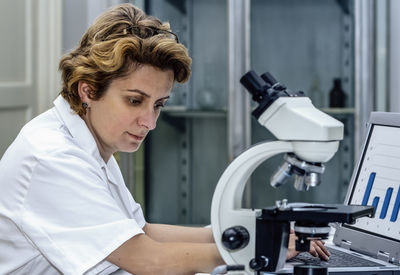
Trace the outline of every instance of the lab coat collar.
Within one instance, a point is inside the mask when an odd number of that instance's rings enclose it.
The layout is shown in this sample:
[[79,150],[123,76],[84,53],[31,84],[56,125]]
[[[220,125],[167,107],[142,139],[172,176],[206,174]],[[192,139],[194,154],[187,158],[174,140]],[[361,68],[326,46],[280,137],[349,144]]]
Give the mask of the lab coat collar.
[[95,157],[101,164],[106,165],[103,159],[102,159],[96,143],[94,138],[87,126],[84,120],[77,114],[72,110],[68,102],[60,95],[54,101],[55,108],[59,116],[72,136],[76,141],[81,148]]

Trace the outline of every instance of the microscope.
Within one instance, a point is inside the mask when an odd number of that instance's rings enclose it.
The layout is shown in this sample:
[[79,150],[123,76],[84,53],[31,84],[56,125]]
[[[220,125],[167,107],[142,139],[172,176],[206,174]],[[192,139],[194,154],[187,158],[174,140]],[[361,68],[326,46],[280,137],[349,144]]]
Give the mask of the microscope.
[[219,251],[227,265],[243,265],[247,274],[266,272],[278,272],[285,265],[290,231],[290,223],[294,221],[294,231],[297,236],[296,251],[309,251],[311,240],[327,238],[330,231],[329,222],[354,223],[357,218],[373,215],[373,207],[299,203],[289,203],[285,200],[277,201],[274,206],[257,209],[242,209],[242,197],[245,186],[254,170],[267,159],[278,154],[284,154],[284,162],[271,178],[271,185],[276,188],[285,183],[289,178],[294,177],[294,188],[303,192],[320,184],[320,177],[325,168],[323,164],[331,159],[338,149],[339,141],[343,139],[343,124],[335,119],[315,108],[309,98],[302,92],[293,92],[280,83],[268,72],[260,76],[252,70],[243,76],[240,81],[259,105],[251,114],[278,139],[274,141],[266,141],[253,146],[234,159],[221,176],[214,192],[211,208],[211,222],[214,238]]

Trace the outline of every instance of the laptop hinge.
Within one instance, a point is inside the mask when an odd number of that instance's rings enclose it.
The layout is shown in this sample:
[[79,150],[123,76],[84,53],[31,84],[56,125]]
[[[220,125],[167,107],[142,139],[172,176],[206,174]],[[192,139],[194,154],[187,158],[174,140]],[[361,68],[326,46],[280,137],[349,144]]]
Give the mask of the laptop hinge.
[[386,262],[389,262],[390,258],[390,253],[389,253],[382,251],[378,251],[377,256],[377,258]]
[[343,240],[341,242],[341,246],[340,244],[341,247],[346,249],[349,250],[351,249],[351,246],[352,242],[351,241]]

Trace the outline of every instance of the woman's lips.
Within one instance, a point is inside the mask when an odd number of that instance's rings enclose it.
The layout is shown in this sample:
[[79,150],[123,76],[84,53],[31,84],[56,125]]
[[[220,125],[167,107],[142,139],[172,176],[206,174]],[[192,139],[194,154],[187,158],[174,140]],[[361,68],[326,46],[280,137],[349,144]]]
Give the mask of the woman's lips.
[[141,141],[146,137],[143,135],[135,135],[128,132],[129,135],[135,139],[139,141]]

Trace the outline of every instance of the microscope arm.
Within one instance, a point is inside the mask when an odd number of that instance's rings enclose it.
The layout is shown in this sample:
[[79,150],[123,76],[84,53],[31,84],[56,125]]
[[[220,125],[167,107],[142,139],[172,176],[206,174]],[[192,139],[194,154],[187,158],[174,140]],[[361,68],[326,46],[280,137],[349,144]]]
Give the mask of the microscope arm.
[[[246,264],[246,269],[249,274],[253,272],[249,268],[248,263],[254,257],[255,247],[255,230],[256,216],[259,214],[260,210],[242,209],[241,207],[242,197],[245,186],[254,170],[263,162],[274,155],[287,152],[293,152],[294,148],[292,142],[282,141],[274,141],[272,142],[265,142],[258,144],[247,150],[240,155],[230,164],[221,177],[218,183],[213,196],[211,208],[211,220],[213,233],[216,244],[222,257],[227,264]],[[243,247],[231,250],[225,247],[221,241],[221,237],[226,229],[240,225],[247,230],[250,241],[244,242]]]

